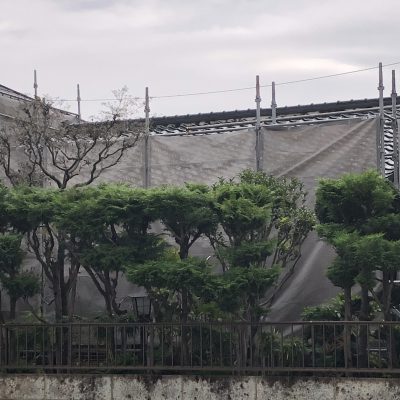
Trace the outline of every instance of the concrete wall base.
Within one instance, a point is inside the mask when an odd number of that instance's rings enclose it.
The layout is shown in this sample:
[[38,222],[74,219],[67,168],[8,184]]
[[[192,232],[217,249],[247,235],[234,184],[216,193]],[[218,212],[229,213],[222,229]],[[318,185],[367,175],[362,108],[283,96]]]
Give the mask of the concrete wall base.
[[187,400],[322,400],[389,400],[400,399],[400,379],[348,378],[280,378],[242,377],[218,377],[213,378],[176,376],[138,376],[134,375],[96,376],[75,375],[71,376],[39,375],[2,375],[0,379],[0,400]]

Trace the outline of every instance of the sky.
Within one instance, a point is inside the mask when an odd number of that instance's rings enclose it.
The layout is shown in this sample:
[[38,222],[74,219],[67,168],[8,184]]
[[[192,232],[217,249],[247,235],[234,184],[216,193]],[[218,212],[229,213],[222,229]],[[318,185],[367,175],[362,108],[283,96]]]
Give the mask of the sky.
[[[145,86],[149,86],[151,115],[156,116],[254,108],[255,89],[205,95],[156,98],[160,96],[253,87],[257,73],[263,86],[275,81],[279,83],[356,70],[376,66],[380,60],[384,64],[400,62],[398,39],[400,35],[400,1],[394,0],[216,0],[1,0],[0,27],[0,84],[27,94],[33,94],[33,69],[37,70],[39,95],[66,100],[76,99],[76,84],[80,83],[83,118],[97,115],[104,106],[100,99],[112,98],[112,91],[127,86],[132,97],[144,97]],[[378,70],[372,70],[344,76],[294,84],[277,86],[276,93],[278,106],[304,104],[377,97]],[[400,65],[384,68],[385,95],[390,96],[391,86],[390,77],[391,69],[396,68],[400,82]],[[261,93],[263,107],[271,107],[271,87],[264,87]],[[76,101],[64,101],[64,107],[76,112]],[[137,116],[142,116],[142,100],[138,100]]]

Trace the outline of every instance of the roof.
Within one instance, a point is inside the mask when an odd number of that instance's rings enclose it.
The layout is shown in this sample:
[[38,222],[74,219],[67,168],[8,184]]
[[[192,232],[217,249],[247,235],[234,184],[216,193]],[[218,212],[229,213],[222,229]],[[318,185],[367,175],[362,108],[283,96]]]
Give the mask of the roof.
[[34,99],[24,94],[9,88],[3,85],[0,85],[0,94],[4,96],[5,95],[10,97],[10,98],[22,100],[32,101]]
[[[12,89],[0,84],[0,95],[1,97],[10,99],[11,103],[18,104],[17,101],[24,102],[29,102],[34,100],[34,98]],[[69,112],[55,107],[52,108],[56,110],[61,113],[68,116],[77,117],[76,113]],[[10,104],[11,109],[13,106]],[[6,116],[8,115],[4,115],[2,116]],[[14,108],[16,107],[15,105]]]
[[[217,129],[224,130],[231,129],[235,127],[240,127],[254,125],[255,121],[256,109],[248,109],[246,110],[240,110],[181,115],[159,117],[155,117],[151,119],[152,132],[156,134],[186,134],[193,130],[199,133],[205,133],[212,128],[215,129],[214,125],[220,125]],[[357,116],[376,115],[379,111],[379,99],[375,98],[373,99],[366,99],[304,105],[280,107],[277,108],[277,123],[280,124],[302,120],[311,122],[313,120],[329,120],[341,118],[348,118]],[[263,123],[272,124],[271,118],[272,112],[271,108],[261,108],[261,116]],[[387,108],[391,106],[391,98],[384,98],[384,104]],[[400,102],[400,95],[397,98],[399,104]]]
[[[276,124],[272,124],[272,108],[261,108],[261,126],[288,126],[307,125],[354,118],[376,118],[379,114],[379,98],[355,100],[283,107],[277,108],[277,117]],[[224,133],[254,127],[256,112],[255,109],[240,110],[171,116],[151,118],[151,133],[157,135],[188,135]],[[384,99],[385,121],[384,132],[386,167],[386,175],[390,177],[393,173],[393,133],[391,124],[392,118],[391,104],[392,100],[388,97]],[[400,95],[397,99],[397,118],[400,118]],[[134,121],[144,121],[140,119]]]
[[[282,126],[323,123],[331,121],[355,118],[375,118],[379,113],[379,98],[374,98],[303,105],[278,107],[276,124],[272,124],[272,108],[261,108],[261,122],[263,126]],[[151,133],[157,135],[183,135],[216,134],[254,127],[256,111],[255,109],[216,112],[159,117],[151,118]],[[384,131],[386,166],[386,175],[390,176],[393,172],[393,133],[391,125],[391,98],[387,96],[384,100],[385,112],[385,122]],[[33,98],[0,84],[0,96],[4,96],[14,100],[27,101],[33,101]],[[397,118],[400,118],[400,96],[397,96]],[[144,123],[144,118],[126,121],[128,123]],[[58,110],[67,115],[76,116],[74,113]]]

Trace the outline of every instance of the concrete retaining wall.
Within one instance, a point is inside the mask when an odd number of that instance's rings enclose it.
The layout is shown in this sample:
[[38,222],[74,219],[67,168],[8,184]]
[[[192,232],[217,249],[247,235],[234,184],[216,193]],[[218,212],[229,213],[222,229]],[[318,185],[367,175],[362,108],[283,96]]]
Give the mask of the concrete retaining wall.
[[270,400],[368,400],[389,400],[400,399],[400,379],[352,379],[344,378],[298,379],[247,377],[243,378],[235,377],[206,378],[174,376],[153,377],[137,376],[77,376],[69,377],[63,376],[14,375],[10,376],[0,376],[0,400],[156,400]]

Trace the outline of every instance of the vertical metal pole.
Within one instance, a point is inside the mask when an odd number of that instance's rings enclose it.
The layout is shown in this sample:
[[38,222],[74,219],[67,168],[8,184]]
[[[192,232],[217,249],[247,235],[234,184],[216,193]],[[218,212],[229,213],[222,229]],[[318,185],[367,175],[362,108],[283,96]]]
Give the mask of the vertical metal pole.
[[149,116],[150,111],[149,102],[149,91],[147,86],[145,89],[145,126],[144,149],[144,187],[147,188],[150,186],[150,168],[149,161],[150,163],[149,138],[150,123]]
[[256,95],[255,99],[256,105],[256,122],[255,126],[256,130],[256,171],[261,171],[262,169],[262,161],[261,154],[262,150],[261,145],[261,111],[260,106],[261,102],[260,91],[259,74],[256,77]]
[[271,104],[272,118],[272,124],[276,124],[276,114],[277,108],[276,97],[275,86],[275,82],[272,82],[272,100]]
[[399,146],[398,139],[399,141],[398,135],[397,106],[397,102],[396,83],[395,70],[392,70],[392,90],[391,94],[392,102],[392,115],[393,119],[392,121],[393,143],[393,151],[394,173],[394,184],[397,189],[400,189],[399,172]]
[[34,86],[33,84],[34,90],[34,96],[36,100],[38,97],[37,91],[38,87],[37,80],[37,72],[35,68],[34,71]]
[[385,160],[384,137],[384,106],[383,93],[384,89],[383,82],[383,75],[382,64],[380,61],[379,66],[379,84],[378,88],[379,94],[379,118],[378,141],[379,161],[378,168],[381,174],[385,176]]
[[77,84],[77,97],[78,113],[78,117],[79,123],[81,120],[81,101],[80,90],[80,86],[81,85]]

